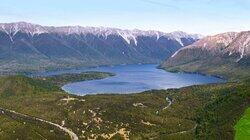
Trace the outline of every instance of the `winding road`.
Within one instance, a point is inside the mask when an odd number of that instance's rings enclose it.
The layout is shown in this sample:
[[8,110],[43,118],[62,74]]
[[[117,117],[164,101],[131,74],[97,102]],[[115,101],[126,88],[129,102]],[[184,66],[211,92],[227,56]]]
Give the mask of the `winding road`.
[[[195,124],[194,127],[188,130],[176,132],[174,133],[167,134],[165,135],[171,136],[172,135],[181,134],[188,133],[193,131],[197,128],[197,124]],[[173,102],[173,99],[169,97],[166,97],[166,100],[168,103],[169,104],[165,107],[160,110],[164,110],[165,110],[171,106]],[[153,138],[148,138],[151,140],[158,138],[159,137],[151,137]],[[159,110],[155,112],[157,113],[156,114],[160,113],[159,112]]]
[[168,97],[166,97],[166,101],[168,102],[168,105],[161,110],[164,110],[168,108],[172,105],[172,99]]
[[[163,110],[164,110],[168,108],[172,105],[173,101],[171,98],[167,97],[166,98],[167,103],[168,101],[168,105],[165,107],[160,109]],[[156,114],[159,114],[160,110],[158,110],[157,109]]]
[[20,117],[24,119],[30,120],[31,119],[38,122],[43,123],[45,123],[55,127],[58,128],[66,133],[70,136],[71,140],[79,140],[77,135],[72,131],[67,128],[55,123],[48,121],[38,118],[34,117],[19,113],[15,111],[6,109],[0,107],[0,114],[3,114],[11,117],[13,116]]
[[[188,130],[181,131],[173,133],[167,134],[162,134],[165,135],[170,136],[180,134],[190,133],[189,132],[195,131],[195,129],[196,129],[198,125],[196,123],[195,126],[192,128]],[[159,138],[157,137],[159,136],[155,137],[149,138],[151,140]]]
[[181,134],[188,133],[193,131],[197,128],[197,124],[195,124],[195,126],[191,129],[183,131],[172,133],[167,135],[170,135],[168,136],[172,135]]

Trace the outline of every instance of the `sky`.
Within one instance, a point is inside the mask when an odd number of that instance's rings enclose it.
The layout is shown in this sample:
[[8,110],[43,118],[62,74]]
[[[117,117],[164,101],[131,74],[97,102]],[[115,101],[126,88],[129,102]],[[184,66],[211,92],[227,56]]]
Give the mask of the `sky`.
[[112,27],[124,29],[158,30],[163,32],[182,31],[190,33],[197,33],[205,35],[211,35],[224,32],[250,30],[250,0],[0,0],[0,21],[1,23],[22,21],[34,23],[42,25],[61,26],[69,25],[92,26],[97,27],[101,26],[106,27]]

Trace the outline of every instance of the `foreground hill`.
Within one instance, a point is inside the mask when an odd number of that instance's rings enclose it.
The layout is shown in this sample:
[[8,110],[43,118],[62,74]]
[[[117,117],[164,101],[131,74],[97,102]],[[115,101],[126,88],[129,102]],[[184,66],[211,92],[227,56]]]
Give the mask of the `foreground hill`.
[[79,140],[92,139],[116,139],[120,140],[129,139],[133,140],[152,139],[212,139],[223,139],[232,140],[235,134],[234,126],[250,103],[249,97],[250,89],[248,83],[237,83],[217,84],[187,87],[186,88],[165,90],[149,91],[138,94],[112,95],[99,95],[77,96],[69,95],[60,90],[57,86],[50,84],[49,79],[45,80],[46,81],[19,76],[13,76],[9,77],[0,77],[0,139],[17,139],[21,140],[32,139],[46,139],[50,140],[61,139],[70,139],[68,134],[52,125],[31,118],[39,118],[51,122],[67,129],[73,132]]
[[22,22],[18,22],[16,23],[4,23],[0,24],[0,72],[4,73],[25,71],[30,70],[35,70],[51,68],[71,67],[80,66],[86,66],[107,65],[131,63],[158,63],[167,57],[169,57],[179,49],[192,43],[198,39],[199,35],[191,35],[181,32],[165,33],[156,31],[124,30],[113,28],[109,28],[99,27],[101,28],[90,27],[70,26],[60,27],[44,26]]
[[220,34],[213,36],[209,36],[202,39],[186,47],[182,48],[173,55],[163,63],[161,67],[169,70],[176,71],[200,72],[202,73],[220,75],[229,78],[233,77],[242,78],[250,75],[250,31],[245,31],[247,32],[242,32],[238,33],[232,32]]

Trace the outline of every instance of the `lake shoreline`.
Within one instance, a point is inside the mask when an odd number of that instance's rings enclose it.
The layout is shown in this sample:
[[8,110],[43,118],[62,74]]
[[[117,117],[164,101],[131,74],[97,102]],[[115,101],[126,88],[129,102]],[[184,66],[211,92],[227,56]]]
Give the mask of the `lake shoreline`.
[[[204,75],[197,73],[175,73],[163,70],[158,68],[156,64],[134,64],[132,65],[123,65],[99,67],[90,69],[84,69],[85,72],[89,70],[91,71],[104,72],[109,72],[115,74],[115,76],[104,78],[106,79],[92,79],[89,81],[79,81],[71,83],[68,83],[61,87],[65,92],[76,95],[87,95],[92,94],[90,95],[103,94],[133,94],[142,92],[150,90],[164,90],[176,88],[180,88],[195,85],[215,83],[225,83],[225,80],[217,77]],[[72,69],[73,73],[79,72],[78,70]],[[77,88],[77,92],[73,91]],[[67,73],[71,73],[68,70]],[[172,80],[166,80],[170,78]]]

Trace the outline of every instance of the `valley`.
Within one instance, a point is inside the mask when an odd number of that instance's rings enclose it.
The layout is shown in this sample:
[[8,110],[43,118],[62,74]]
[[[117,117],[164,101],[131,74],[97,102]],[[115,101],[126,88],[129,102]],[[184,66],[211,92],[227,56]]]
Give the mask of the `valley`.
[[[73,26],[62,27],[44,26],[22,22],[14,23],[0,24],[0,71],[1,75],[0,80],[0,139],[16,139],[20,140],[35,139],[45,139],[49,140],[60,139],[86,140],[107,139],[123,140],[166,139],[191,139],[224,139],[228,140],[235,139],[240,140],[245,138],[248,127],[248,109],[250,105],[249,58],[249,31],[236,33],[237,32],[224,33],[212,36],[208,36],[200,39],[197,35],[180,32],[165,33],[156,31],[124,30],[113,28],[101,28]],[[94,87],[103,89],[102,84],[97,82],[104,82],[112,92],[92,92],[97,95],[87,94],[69,93],[65,92],[65,85],[70,85],[76,83],[83,83],[79,87],[94,89]],[[131,94],[123,94],[119,91],[115,91],[109,87],[118,89],[127,84],[131,87],[139,83],[140,90],[122,90]],[[96,67],[100,71],[80,71],[82,67]],[[205,78],[219,79],[210,75],[224,78],[228,81],[213,82]],[[121,67],[131,67],[122,71],[101,71],[105,69],[113,69],[117,70]],[[160,63],[161,70],[150,67],[150,63]],[[28,74],[45,71],[45,76],[37,76]],[[74,73],[61,73],[66,67],[69,72],[73,68]],[[207,80],[197,82],[197,77],[203,77]],[[96,82],[93,87],[83,84]],[[161,69],[174,72],[178,73],[165,72]],[[59,75],[52,75],[59,70]],[[135,81],[118,81],[123,79]],[[138,71],[132,68],[137,67]],[[206,74],[205,76],[196,73]],[[119,68],[114,65],[119,64]],[[165,73],[170,74],[165,77]],[[190,77],[185,80],[185,76]]]

